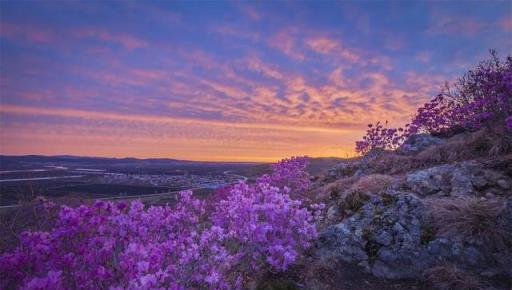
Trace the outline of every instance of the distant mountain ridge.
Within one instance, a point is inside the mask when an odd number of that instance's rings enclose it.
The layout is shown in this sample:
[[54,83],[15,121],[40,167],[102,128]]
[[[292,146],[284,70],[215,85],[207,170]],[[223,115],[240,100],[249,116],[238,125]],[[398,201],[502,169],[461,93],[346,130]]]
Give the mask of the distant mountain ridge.
[[177,164],[212,164],[210,165],[219,164],[260,164],[263,162],[241,162],[219,161],[200,161],[184,160],[168,158],[143,158],[125,157],[121,158],[111,157],[78,156],[70,155],[56,155],[52,156],[42,155],[0,155],[0,165],[4,162],[21,162],[19,161],[28,162],[62,162],[85,163],[102,163],[106,162],[127,163],[159,163],[164,164],[164,163],[176,165]]

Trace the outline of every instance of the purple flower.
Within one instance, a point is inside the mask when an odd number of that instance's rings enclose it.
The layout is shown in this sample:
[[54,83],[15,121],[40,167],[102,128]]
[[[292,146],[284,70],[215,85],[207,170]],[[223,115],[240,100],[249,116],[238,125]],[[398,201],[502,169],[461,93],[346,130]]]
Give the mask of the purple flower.
[[43,289],[188,289],[192,288],[225,289],[245,289],[247,279],[270,267],[277,271],[286,270],[311,243],[317,235],[315,224],[324,205],[311,205],[311,211],[299,200],[293,199],[288,193],[297,193],[309,187],[309,175],[304,171],[308,160],[304,157],[294,157],[282,161],[273,166],[273,172],[260,178],[255,184],[240,183],[229,188],[223,200],[214,200],[209,204],[195,198],[192,191],[182,191],[175,206],[146,206],[140,201],[114,203],[107,201],[99,201],[92,205],[84,205],[74,208],[65,206],[61,207],[54,225],[48,232],[26,232],[21,235],[21,242],[13,252],[0,255],[0,270],[3,275],[0,288]]
[[[365,154],[374,148],[393,150],[399,147],[408,137],[421,132],[440,134],[448,134],[460,128],[468,130],[478,130],[485,123],[503,120],[512,114],[512,57],[507,57],[505,61],[501,61],[492,50],[491,59],[480,63],[476,68],[462,76],[455,84],[445,87],[439,95],[418,109],[410,124],[406,124],[403,130],[386,129],[378,122],[375,126],[370,126],[362,140],[356,142],[356,153]],[[506,124],[510,128],[508,118]]]

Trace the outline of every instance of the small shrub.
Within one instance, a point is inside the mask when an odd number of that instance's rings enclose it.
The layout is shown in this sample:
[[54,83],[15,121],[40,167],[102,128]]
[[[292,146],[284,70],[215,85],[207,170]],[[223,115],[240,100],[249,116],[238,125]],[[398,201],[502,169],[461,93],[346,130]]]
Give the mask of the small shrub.
[[337,186],[332,186],[330,191],[329,198],[335,200],[336,200],[341,196],[342,190]]
[[372,260],[376,258],[378,254],[378,252],[381,247],[382,246],[378,243],[372,240],[368,240],[368,242],[366,243],[364,248],[370,260]]
[[436,234],[435,230],[433,226],[429,224],[423,224],[421,228],[421,235],[420,239],[421,243],[425,245],[429,243],[430,241],[434,240]]
[[393,195],[388,193],[384,193],[381,195],[384,205],[390,205],[396,201],[397,200],[396,196]]
[[425,279],[431,283],[436,289],[443,290],[480,290],[489,289],[488,287],[476,278],[476,275],[473,275],[462,270],[453,265],[439,265],[426,270],[423,274]]
[[365,136],[363,136],[363,140],[356,142],[356,152],[366,154],[377,148],[387,150],[391,150],[395,149],[404,141],[407,136],[404,133],[404,129],[400,128],[396,129],[387,127],[388,123],[387,121],[383,125],[380,121],[375,124],[368,124],[368,128]]
[[510,230],[510,225],[506,224],[504,215],[506,211],[506,203],[500,199],[492,200],[483,200],[472,197],[468,198],[435,199],[429,200],[427,203],[432,217],[432,221],[439,234],[454,239],[477,244],[482,246],[486,249],[493,251],[505,251],[509,249],[511,245],[512,237]]
[[366,192],[359,190],[355,189],[353,190],[349,190],[343,194],[342,198],[338,201],[338,205],[345,211],[350,211],[354,212],[358,210],[370,199],[372,195]]

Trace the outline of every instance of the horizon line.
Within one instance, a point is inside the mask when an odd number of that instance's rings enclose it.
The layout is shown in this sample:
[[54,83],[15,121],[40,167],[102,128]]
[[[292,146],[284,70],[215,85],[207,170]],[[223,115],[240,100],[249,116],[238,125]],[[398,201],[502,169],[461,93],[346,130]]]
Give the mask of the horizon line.
[[[0,153],[0,157],[25,157],[29,156],[40,157],[67,157],[90,158],[119,159],[129,159],[144,160],[159,159],[172,160],[184,162],[193,162],[216,163],[274,163],[280,160],[287,158],[294,157],[292,156],[286,157],[275,160],[270,161],[252,160],[233,160],[213,159],[209,160],[187,159],[182,159],[170,157],[150,157],[118,156],[84,155],[62,154],[57,155],[35,154],[10,154]],[[305,156],[311,159],[344,159],[351,158],[354,156],[345,158],[346,157],[326,156]]]

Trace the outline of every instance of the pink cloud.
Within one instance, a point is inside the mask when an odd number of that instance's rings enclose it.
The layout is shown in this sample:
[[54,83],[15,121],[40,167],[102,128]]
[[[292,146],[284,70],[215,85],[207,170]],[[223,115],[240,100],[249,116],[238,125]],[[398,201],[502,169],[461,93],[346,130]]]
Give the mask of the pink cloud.
[[135,69],[131,71],[134,77],[143,79],[148,80],[163,80],[169,77],[169,73],[161,70],[153,69],[144,69],[138,68],[140,69]]
[[241,4],[238,6],[241,11],[249,18],[254,21],[257,21],[261,19],[262,17],[262,16],[257,10],[255,7],[250,5],[246,3]]
[[13,23],[5,22],[0,22],[0,36],[15,39],[21,39],[29,42],[38,43],[50,43],[54,44],[65,43],[66,39],[62,35],[69,35],[72,37],[80,39],[87,38],[93,38],[105,41],[119,44],[129,50],[140,48],[148,47],[149,44],[145,41],[134,36],[124,33],[115,33],[99,28],[94,27],[80,28],[55,28],[51,29],[38,25]]
[[391,50],[398,51],[402,49],[405,45],[406,43],[405,39],[400,36],[393,34],[386,34],[388,35],[384,35],[384,47]]
[[265,63],[260,59],[256,57],[249,57],[246,61],[246,62],[248,66],[251,70],[259,72],[268,77],[275,79],[282,79],[283,77],[283,73],[274,65],[269,64]]
[[235,86],[232,86],[218,82],[213,81],[209,80],[202,80],[202,83],[208,86],[216,91],[224,94],[230,97],[236,98],[245,96],[248,94],[245,92],[241,89]]
[[146,41],[125,33],[114,33],[98,28],[92,27],[84,28],[76,29],[73,33],[74,36],[80,38],[85,38],[90,37],[99,39],[105,41],[117,43],[123,46],[129,50],[135,50],[133,49],[148,47],[149,45]]
[[432,20],[433,24],[427,31],[428,33],[437,34],[459,34],[467,36],[473,36],[478,34],[484,30],[488,26],[482,22],[475,18],[469,17],[457,17],[436,13],[437,15]]
[[282,30],[278,32],[269,38],[268,41],[269,46],[280,51],[284,54],[293,59],[301,61],[305,58],[304,54],[298,48],[298,42],[293,34],[292,30],[286,29],[288,30]]
[[416,60],[421,62],[426,63],[430,62],[430,61],[432,57],[432,53],[430,52],[422,51],[415,54],[415,58]]
[[512,15],[509,13],[499,21],[499,25],[503,30],[508,32],[512,32]]
[[252,41],[258,41],[260,38],[260,32],[248,31],[235,27],[231,25],[218,25],[211,28],[213,29],[211,30],[218,34],[225,36],[229,36],[239,38],[248,39]]
[[305,42],[309,47],[310,48],[315,51],[320,53],[327,54],[340,47],[340,44],[335,40],[326,37],[318,36],[320,37],[315,37],[306,39]]
[[338,40],[329,37],[323,36],[315,36],[304,39],[304,41],[307,47],[316,52],[319,53],[330,56],[334,59],[339,59],[345,61],[355,62],[360,60],[360,57],[357,53],[350,49],[342,46]]
[[54,41],[56,37],[52,31],[42,28],[40,26],[20,24],[11,23],[3,21],[0,24],[0,36],[10,38],[20,38],[30,42],[39,43],[49,43]]

